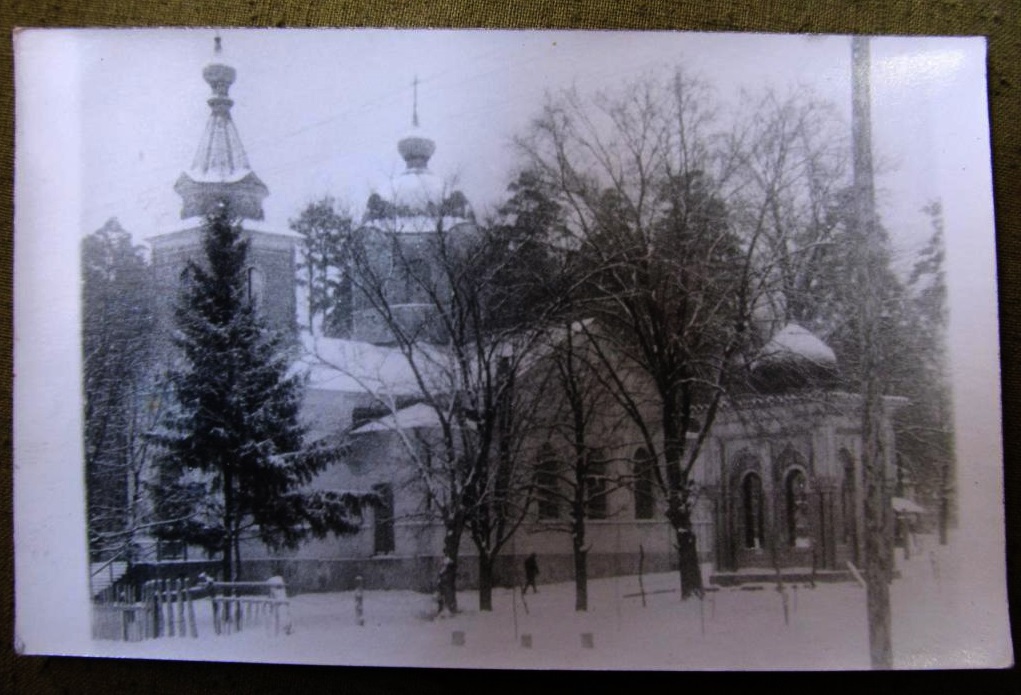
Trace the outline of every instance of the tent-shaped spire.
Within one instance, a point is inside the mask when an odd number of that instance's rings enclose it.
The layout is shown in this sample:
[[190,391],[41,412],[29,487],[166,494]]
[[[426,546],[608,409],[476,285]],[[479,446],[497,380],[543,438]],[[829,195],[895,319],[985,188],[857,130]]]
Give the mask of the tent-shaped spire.
[[234,102],[229,96],[229,90],[236,77],[235,68],[219,62],[222,41],[218,35],[215,39],[215,60],[203,70],[203,77],[211,87],[212,95],[208,100],[211,112],[190,169],[180,175],[174,190],[182,197],[183,205],[181,216],[187,218],[209,214],[223,203],[229,204],[232,213],[246,219],[263,219],[262,201],[268,194],[268,189],[251,169],[237,130],[232,119],[230,110]]

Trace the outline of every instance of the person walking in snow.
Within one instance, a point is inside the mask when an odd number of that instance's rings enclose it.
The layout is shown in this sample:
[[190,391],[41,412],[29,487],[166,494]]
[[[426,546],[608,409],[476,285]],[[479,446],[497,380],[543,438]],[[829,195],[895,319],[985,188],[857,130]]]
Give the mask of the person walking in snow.
[[530,585],[533,589],[533,593],[537,593],[536,579],[539,573],[539,571],[536,554],[533,552],[524,560],[525,578],[525,582],[522,593],[524,595]]

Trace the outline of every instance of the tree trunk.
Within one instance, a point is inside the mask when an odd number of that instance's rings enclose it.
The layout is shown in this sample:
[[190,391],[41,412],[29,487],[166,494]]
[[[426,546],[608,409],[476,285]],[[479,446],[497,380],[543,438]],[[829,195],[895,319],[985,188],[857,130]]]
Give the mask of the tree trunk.
[[703,593],[703,586],[700,566],[697,549],[697,540],[692,526],[689,512],[681,511],[680,515],[680,523],[674,527],[678,552],[679,568],[681,587],[681,599],[686,599],[693,595],[701,597]]
[[697,551],[697,544],[693,529],[689,504],[689,483],[682,470],[682,461],[684,454],[683,433],[679,425],[678,410],[676,406],[676,394],[664,393],[661,405],[661,425],[663,429],[665,467],[668,490],[667,518],[675,532],[677,548],[682,600],[694,595],[700,596],[704,593]]
[[[224,582],[229,582],[233,581],[232,577],[233,561],[232,550],[233,552],[233,541],[230,534],[229,528],[225,535],[221,570]],[[224,614],[223,617],[228,624],[231,619],[231,603],[226,601],[223,605]]]
[[233,530],[234,526],[233,509],[233,479],[232,472],[229,467],[225,467],[223,475],[224,497],[224,512],[223,527],[224,531],[222,565],[222,575],[224,583],[233,581],[233,553],[234,547]]
[[236,529],[233,535],[234,550],[233,555],[234,570],[233,575],[233,581],[242,581],[242,572],[240,546],[240,531]]
[[697,548],[697,541],[693,527],[690,510],[686,498],[686,493],[675,489],[670,491],[667,510],[667,518],[675,532],[675,538],[678,554],[678,565],[681,587],[681,600],[686,599],[693,595],[701,597],[703,593],[703,586]]
[[[583,438],[579,438],[576,442],[575,478],[571,514],[572,519],[571,530],[576,592],[576,611],[587,611],[588,606],[587,581],[587,553],[585,549],[586,537],[586,481],[588,473],[586,450]],[[583,425],[578,417],[581,409],[575,409],[576,419],[576,432],[581,433]]]
[[456,582],[458,556],[460,541],[460,533],[452,529],[448,528],[444,537],[442,566],[439,574],[438,583],[439,604],[438,609],[440,613],[446,612],[450,614],[457,613],[458,609],[457,605]]
[[492,611],[493,573],[494,558],[487,554],[480,553],[478,558],[479,586],[478,584],[479,600],[479,611]]
[[576,593],[576,598],[575,611],[587,611],[588,605],[587,580],[587,551],[583,548],[581,544],[573,543],[574,561],[574,566]]

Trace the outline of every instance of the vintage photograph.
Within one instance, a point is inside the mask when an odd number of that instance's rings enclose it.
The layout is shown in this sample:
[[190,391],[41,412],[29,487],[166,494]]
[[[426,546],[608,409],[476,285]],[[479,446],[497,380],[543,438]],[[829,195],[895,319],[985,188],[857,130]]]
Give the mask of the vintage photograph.
[[660,32],[208,29],[24,30],[16,36],[15,438],[16,645],[24,653],[176,659],[465,668],[703,670],[994,668],[1012,664],[1006,597],[995,255],[983,39]]

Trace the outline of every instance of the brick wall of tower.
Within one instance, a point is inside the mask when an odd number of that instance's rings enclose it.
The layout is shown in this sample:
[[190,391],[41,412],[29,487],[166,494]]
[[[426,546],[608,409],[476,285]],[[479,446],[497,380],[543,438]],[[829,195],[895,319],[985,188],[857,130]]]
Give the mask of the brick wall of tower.
[[[263,286],[258,303],[260,313],[273,328],[294,336],[296,332],[296,277],[294,241],[290,237],[260,232],[249,232],[250,243],[246,267],[257,269],[261,273]],[[201,229],[195,228],[162,235],[151,239],[153,280],[157,290],[156,307],[157,322],[162,335],[169,336],[174,327],[174,312],[180,297],[182,273],[190,260],[204,266],[205,261]]]

